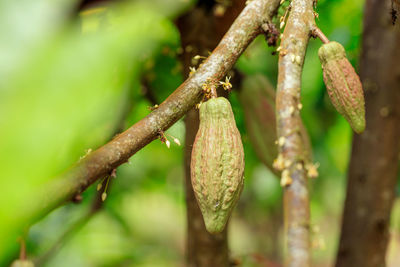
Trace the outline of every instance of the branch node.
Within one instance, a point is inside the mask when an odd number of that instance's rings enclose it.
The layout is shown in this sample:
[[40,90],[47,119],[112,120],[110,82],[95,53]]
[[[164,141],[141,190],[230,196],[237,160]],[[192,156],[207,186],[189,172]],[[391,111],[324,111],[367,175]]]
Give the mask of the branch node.
[[268,46],[276,46],[280,35],[280,32],[273,23],[267,22],[265,23],[263,23],[261,27],[264,32],[264,33]]
[[81,194],[78,194],[74,196],[72,200],[72,202],[76,204],[80,204],[82,202],[83,198]]

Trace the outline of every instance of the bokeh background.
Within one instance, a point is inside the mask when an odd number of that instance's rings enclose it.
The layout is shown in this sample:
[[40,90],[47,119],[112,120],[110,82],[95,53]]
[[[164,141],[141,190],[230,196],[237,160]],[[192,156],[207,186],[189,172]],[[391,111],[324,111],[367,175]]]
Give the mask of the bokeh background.
[[[18,247],[15,236],[28,203],[34,202],[30,193],[67,169],[87,153],[102,145],[114,135],[149,114],[152,104],[145,95],[142,83],[144,77],[158,102],[162,101],[183,82],[182,67],[178,57],[182,52],[179,33],[174,23],[175,19],[193,6],[195,1],[183,0],[130,1],[109,5],[91,6],[80,12],[76,11],[77,1],[23,0],[18,1],[2,0],[0,7],[0,204],[0,262],[5,264],[14,257]],[[70,203],[51,213],[30,229],[27,241],[28,257],[39,260],[41,266],[184,266],[186,222],[184,187],[183,148],[173,143],[169,149],[157,139],[135,154],[130,161],[117,169],[117,176],[109,185],[107,199],[96,212],[90,212],[97,194],[95,185],[84,193],[82,202],[78,204]],[[302,117],[312,140],[314,161],[319,162],[319,178],[310,181],[313,258],[316,266],[330,266],[335,258],[346,186],[346,174],[351,148],[352,132],[348,124],[333,108],[326,93],[317,51],[321,44],[320,40],[311,40],[304,65],[302,96]],[[244,266],[261,266],[269,261],[279,261],[282,256],[282,191],[278,179],[258,159],[246,133],[244,115],[234,88],[229,97],[244,144],[246,165],[244,191],[232,218],[229,230],[229,244],[232,256]],[[343,43],[351,62],[357,70],[362,30],[363,0],[319,0],[317,10],[319,17],[317,23],[330,39]],[[236,66],[244,75],[263,74],[275,85],[277,76],[277,55],[272,55],[274,48],[267,47],[265,39],[259,36],[240,58]],[[399,244],[400,202],[396,201],[392,218],[392,236],[388,251],[388,266],[398,266],[400,262]],[[183,145],[185,127],[181,119],[166,134],[178,138]]]

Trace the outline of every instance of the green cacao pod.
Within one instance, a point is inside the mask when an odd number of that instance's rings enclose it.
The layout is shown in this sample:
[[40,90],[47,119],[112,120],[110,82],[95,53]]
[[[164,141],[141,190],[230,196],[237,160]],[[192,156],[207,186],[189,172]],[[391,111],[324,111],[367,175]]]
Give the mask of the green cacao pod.
[[[245,77],[242,81],[242,84],[239,95],[239,99],[245,114],[245,124],[249,139],[260,161],[267,166],[270,170],[278,175],[278,171],[272,167],[274,160],[278,157],[276,126],[275,103],[275,89],[266,77],[261,74],[254,74]],[[312,161],[312,152],[311,143],[306,129],[302,123],[299,130],[303,141],[304,149],[304,159],[307,163]],[[294,108],[293,112],[299,112],[302,106]]]
[[211,233],[218,233],[223,231],[232,211],[239,199],[243,186],[244,164],[244,152],[240,134],[237,128],[231,106],[228,100],[222,97],[218,97],[209,100],[200,106],[200,125],[193,146],[191,158],[191,179],[196,198],[202,212],[206,228]]
[[322,45],[318,52],[319,57],[322,65],[323,72],[323,76],[327,91],[333,105],[340,114],[344,116],[352,128],[356,133],[360,133],[364,131],[365,127],[365,107],[364,96],[361,82],[359,77],[351,64],[346,57],[345,50],[341,44],[332,41],[326,44]]

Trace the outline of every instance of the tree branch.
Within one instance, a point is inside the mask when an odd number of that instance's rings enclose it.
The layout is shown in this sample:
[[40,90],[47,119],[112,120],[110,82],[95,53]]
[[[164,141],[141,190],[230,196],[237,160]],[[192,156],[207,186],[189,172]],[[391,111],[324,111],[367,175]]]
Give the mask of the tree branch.
[[222,79],[235,63],[241,54],[255,37],[262,32],[261,25],[269,20],[276,11],[280,0],[253,0],[244,9],[216,48],[199,69],[170,95],[158,108],[124,132],[117,136],[110,142],[88,155],[68,171],[42,189],[33,196],[35,200],[33,204],[21,207],[21,217],[27,226],[32,224],[53,210],[83,191],[98,179],[107,175],[121,164],[127,162],[129,158],[146,145],[158,137],[160,131],[164,131],[171,126],[196,104],[200,101],[202,94],[202,85],[209,79],[218,80]]
[[286,266],[310,266],[309,215],[310,217],[309,204],[309,197],[307,183],[307,173],[305,167],[305,157],[304,153],[305,147],[301,134],[300,100],[301,78],[303,63],[309,38],[314,25],[313,4],[313,0],[293,0],[291,3],[291,9],[281,43],[276,104],[277,120],[277,132],[280,156],[283,158],[284,169],[282,173],[282,179],[286,180],[284,191],[284,216],[286,235]]

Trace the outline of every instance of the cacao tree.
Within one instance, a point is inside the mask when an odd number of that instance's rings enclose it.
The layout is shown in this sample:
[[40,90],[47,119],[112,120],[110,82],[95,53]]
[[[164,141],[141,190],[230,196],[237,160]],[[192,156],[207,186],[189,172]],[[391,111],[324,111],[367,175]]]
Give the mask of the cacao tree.
[[400,41],[400,27],[397,21],[400,4],[397,0],[336,1],[298,0],[154,0],[98,1],[94,0],[56,1],[17,1],[4,0],[0,4],[0,163],[2,174],[0,181],[0,266],[329,266],[335,262],[336,266],[398,266],[399,204],[396,198],[400,141],[400,53],[397,48]]

